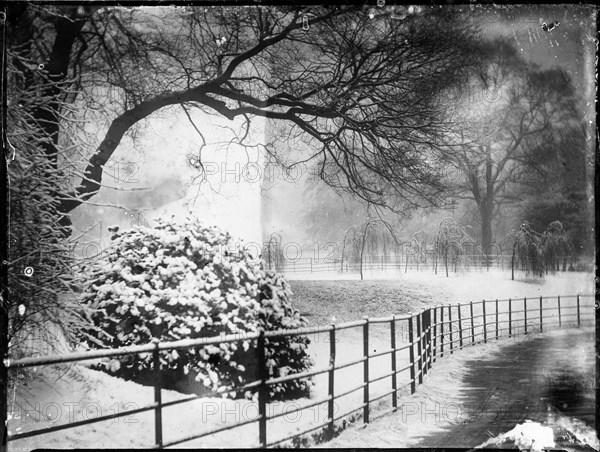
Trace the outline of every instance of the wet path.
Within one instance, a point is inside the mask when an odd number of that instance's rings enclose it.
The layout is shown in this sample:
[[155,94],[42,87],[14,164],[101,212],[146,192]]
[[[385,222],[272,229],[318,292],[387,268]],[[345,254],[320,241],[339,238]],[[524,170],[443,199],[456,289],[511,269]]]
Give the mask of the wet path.
[[549,416],[560,414],[574,416],[594,428],[595,418],[594,377],[595,373],[594,334],[573,334],[547,337],[540,336],[505,347],[500,355],[488,361],[473,361],[467,364],[471,368],[464,381],[464,389],[458,395],[469,416],[463,422],[449,426],[439,433],[426,437],[419,443],[421,447],[468,447],[478,445],[499,434],[510,430],[527,419],[539,422],[547,422]]
[[475,447],[489,439],[510,430],[527,419],[545,423],[549,417],[564,415],[578,418],[593,428],[595,420],[594,382],[595,378],[595,336],[592,328],[557,331],[542,335],[531,334],[516,341],[507,340],[481,347],[489,349],[490,354],[471,357],[477,347],[465,350],[447,359],[441,359],[432,369],[432,373],[414,395],[399,400],[399,411],[376,421],[363,428],[350,428],[324,446],[335,447],[417,447],[421,448],[442,447]]

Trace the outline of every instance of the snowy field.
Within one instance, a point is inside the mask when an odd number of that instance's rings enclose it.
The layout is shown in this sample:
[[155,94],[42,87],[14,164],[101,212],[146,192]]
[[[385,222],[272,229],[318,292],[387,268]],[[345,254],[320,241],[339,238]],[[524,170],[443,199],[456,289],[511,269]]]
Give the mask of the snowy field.
[[428,272],[397,273],[383,272],[370,275],[373,279],[361,281],[358,275],[342,275],[348,278],[343,280],[327,279],[335,275],[321,274],[322,278],[311,280],[292,280],[290,283],[294,294],[292,300],[294,307],[300,311],[312,325],[355,320],[367,316],[387,316],[393,314],[404,314],[427,307],[444,304],[466,303],[470,301],[547,296],[586,294],[594,294],[594,278],[591,273],[575,272],[559,273],[547,276],[543,279],[526,281],[519,274],[515,275],[515,281],[511,280],[510,272],[491,270],[466,273],[450,274],[449,278]]
[[[510,281],[510,274],[491,271],[445,276],[414,272],[378,280],[345,280],[291,281],[293,296],[292,303],[307,318],[311,325],[323,325],[358,319],[366,315],[374,317],[415,312],[426,307],[489,299],[495,299],[584,294],[593,294],[593,275],[584,273],[559,273],[538,281]],[[151,404],[153,400],[153,388],[121,380],[77,365],[32,370],[22,374],[15,392],[9,394],[9,410],[13,413],[8,426],[11,434],[133,409]],[[150,411],[116,419],[10,442],[9,451],[29,450],[39,447],[148,447],[154,444],[154,413]],[[169,441],[230,423],[251,419],[257,416],[257,405],[253,401],[206,398],[163,409],[164,441]],[[313,408],[280,417],[267,423],[269,442],[324,422],[327,417],[326,403]],[[239,428],[181,444],[180,447],[252,447],[258,444],[258,424],[252,423]],[[438,361],[426,378],[443,378],[442,364],[452,366],[453,360],[476,359],[513,341],[502,340],[496,344],[468,347]],[[338,332],[336,363],[348,362],[362,355],[361,328]],[[311,398],[270,404],[269,414],[283,413],[327,396],[327,375],[315,377]],[[362,364],[336,371],[335,384],[337,395],[362,382]],[[312,335],[309,350],[315,362],[315,369],[325,367],[329,358],[329,344],[324,335]],[[370,353],[389,348],[389,325],[372,325]],[[360,390],[336,400],[336,416],[349,411],[362,403],[362,391]],[[388,355],[370,360],[371,379],[390,371],[390,361]],[[390,389],[390,377],[371,385],[371,398]],[[409,396],[408,372],[402,372],[397,381],[401,396]],[[163,390],[163,402],[187,397],[174,391]],[[391,396],[371,405],[375,413],[382,407],[390,405]],[[408,351],[398,353],[398,369],[408,363]],[[406,341],[406,330],[397,331],[399,347]],[[448,375],[453,376],[456,372],[450,369]]]

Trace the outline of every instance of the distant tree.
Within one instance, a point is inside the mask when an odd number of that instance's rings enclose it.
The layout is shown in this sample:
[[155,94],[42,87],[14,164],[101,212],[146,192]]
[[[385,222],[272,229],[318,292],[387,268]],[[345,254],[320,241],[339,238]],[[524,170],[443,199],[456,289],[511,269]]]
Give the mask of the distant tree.
[[464,227],[457,223],[454,219],[448,217],[441,220],[435,239],[435,263],[434,261],[435,274],[437,274],[437,264],[440,259],[443,263],[445,268],[446,276],[449,277],[449,264],[454,267],[455,272],[460,260],[465,255],[465,243],[472,240]]
[[557,136],[577,120],[575,90],[569,76],[560,69],[541,70],[533,64],[526,63],[511,43],[501,39],[482,44],[477,53],[480,63],[466,75],[458,100],[454,100],[454,108],[451,113],[456,120],[457,128],[448,133],[448,147],[454,151],[444,154],[444,161],[450,165],[448,181],[455,191],[456,196],[474,200],[478,208],[481,221],[481,242],[485,255],[491,254],[491,247],[494,242],[493,223],[503,205],[520,200],[518,185],[524,172],[528,170],[527,161],[530,150],[549,139]]
[[593,228],[590,201],[588,196],[589,176],[585,166],[591,166],[591,160],[588,164],[587,140],[588,132],[585,124],[581,123],[565,131],[558,137],[550,137],[543,143],[533,148],[526,157],[527,165],[520,174],[521,197],[523,201],[517,214],[528,221],[535,230],[542,230],[558,217],[568,239],[572,244],[571,251],[577,254],[593,254],[591,232]]
[[361,223],[352,226],[345,232],[341,250],[341,269],[343,273],[344,260],[359,263],[359,269],[362,281],[364,278],[364,267],[370,257],[381,256],[385,257],[391,248],[397,247],[400,243],[396,232],[392,224],[382,218],[371,215]]
[[533,230],[529,223],[524,222],[517,231],[512,234],[514,238],[513,242],[511,264],[511,279],[514,280],[515,269],[523,271],[527,274],[532,274],[536,276],[542,276],[544,266],[543,257],[542,238],[540,234]]
[[272,232],[263,248],[262,257],[264,264],[268,270],[273,270],[282,271],[285,262],[285,258],[282,246],[282,238],[280,234]]
[[406,254],[405,265],[405,274],[408,269],[408,264],[411,257],[415,263],[418,271],[420,263],[427,264],[427,238],[426,234],[422,231],[416,231],[413,235],[408,245],[408,249],[405,250]]
[[566,234],[560,221],[553,221],[548,226],[542,235],[540,244],[543,254],[543,261],[546,273],[553,272],[560,270],[560,263],[563,262],[563,270],[566,270],[566,258],[571,248],[571,244]]

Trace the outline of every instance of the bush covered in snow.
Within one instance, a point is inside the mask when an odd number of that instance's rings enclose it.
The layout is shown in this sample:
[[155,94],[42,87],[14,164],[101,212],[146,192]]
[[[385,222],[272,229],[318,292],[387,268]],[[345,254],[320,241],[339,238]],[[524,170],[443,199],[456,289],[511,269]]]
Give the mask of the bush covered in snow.
[[[159,221],[157,228],[137,228],[123,232],[115,231],[108,251],[88,272],[89,283],[83,297],[83,303],[94,309],[93,320],[106,334],[90,333],[85,342],[91,347],[116,347],[149,343],[154,338],[164,341],[216,336],[239,333],[241,340],[230,344],[212,345],[161,353],[161,363],[165,374],[185,376],[192,374],[210,390],[243,385],[256,379],[256,340],[245,339],[244,333],[255,332],[262,328],[266,330],[298,328],[307,324],[291,306],[287,296],[292,292],[284,278],[274,272],[261,270],[257,261],[238,245],[236,250],[231,236],[215,227],[206,227],[189,217],[183,225],[171,221]],[[306,350],[309,339],[303,335],[266,339],[267,364],[271,378],[307,370],[312,364]],[[106,371],[128,379],[143,380],[152,368],[152,354],[124,356],[104,363]],[[310,381],[287,381],[270,387],[270,396],[274,398],[306,394]],[[252,397],[248,391],[233,397]]]

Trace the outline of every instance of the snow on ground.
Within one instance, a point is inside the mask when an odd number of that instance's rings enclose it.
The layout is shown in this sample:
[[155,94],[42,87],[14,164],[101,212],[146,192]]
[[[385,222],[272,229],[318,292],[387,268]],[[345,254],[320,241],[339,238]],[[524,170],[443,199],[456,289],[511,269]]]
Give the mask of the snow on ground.
[[[414,272],[389,280],[341,281],[292,281],[293,305],[309,318],[310,325],[322,325],[360,319],[363,315],[378,316],[416,312],[424,307],[485,299],[565,295],[580,293],[593,293],[593,275],[582,273],[560,273],[535,282],[511,281],[509,274],[496,271],[452,275],[448,278],[431,274]],[[15,433],[142,407],[153,402],[153,388],[129,382],[77,365],[41,369],[25,374],[10,397],[14,414],[9,423],[9,433]],[[154,443],[154,413],[150,411],[103,422],[10,442],[9,451],[18,451],[41,447],[148,447]],[[169,441],[229,423],[244,421],[257,417],[257,404],[251,401],[205,398],[163,409],[164,441]],[[425,379],[426,386],[420,388],[417,397],[432,397],[446,393],[452,385],[459,388],[463,362],[480,358],[501,348],[505,340],[482,347],[468,347],[439,359]],[[327,404],[323,403],[312,408],[280,417],[267,423],[269,442],[325,422],[327,416]],[[250,447],[258,443],[258,423],[252,424],[181,444],[181,447]],[[363,351],[362,327],[336,332],[336,365],[361,358]],[[310,398],[269,404],[269,413],[284,413],[327,396],[328,380],[327,373],[314,377],[314,387]],[[335,372],[335,393],[339,394],[362,384],[363,364],[360,363]],[[330,347],[327,334],[312,334],[309,351],[315,362],[315,369],[327,367]],[[389,324],[370,325],[370,354],[390,348]],[[364,392],[360,389],[336,400],[335,416],[345,413],[362,404]],[[370,359],[369,370],[372,379],[391,371],[390,354]],[[391,376],[370,385],[371,398],[391,390]],[[409,374],[406,370],[398,375],[399,395],[410,396]],[[397,331],[397,347],[404,347],[408,342],[407,321],[400,321]],[[174,391],[162,390],[162,402],[188,397]],[[391,395],[372,405],[375,414],[391,405]],[[398,352],[397,369],[406,366],[409,361],[408,349]],[[413,434],[432,426],[422,423],[414,426]],[[475,333],[482,331],[482,325],[477,323]],[[476,305],[475,314],[480,314],[481,305]],[[563,300],[563,309],[570,302]],[[515,316],[513,322],[523,318]]]
[[495,448],[509,449],[518,448],[520,451],[526,449],[532,452],[541,452],[546,448],[556,448],[554,429],[558,429],[565,430],[575,436],[578,443],[588,446],[597,451],[599,447],[597,437],[594,433],[588,426],[583,434],[575,427],[578,423],[574,423],[569,417],[564,416],[560,416],[557,423],[546,426],[538,422],[527,420],[521,424],[517,424],[512,430],[489,439],[476,448]]
[[537,422],[527,421],[522,424],[518,424],[514,429],[489,440],[479,446],[481,448],[493,445],[499,445],[509,441],[519,448],[519,450],[528,449],[532,452],[541,452],[545,448],[551,448],[555,447],[554,435],[551,427],[545,426]]

